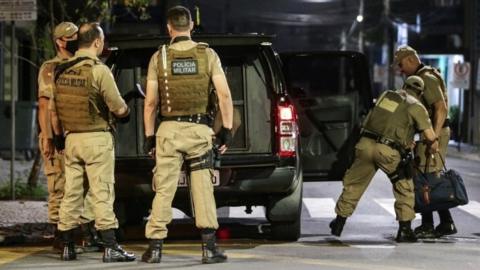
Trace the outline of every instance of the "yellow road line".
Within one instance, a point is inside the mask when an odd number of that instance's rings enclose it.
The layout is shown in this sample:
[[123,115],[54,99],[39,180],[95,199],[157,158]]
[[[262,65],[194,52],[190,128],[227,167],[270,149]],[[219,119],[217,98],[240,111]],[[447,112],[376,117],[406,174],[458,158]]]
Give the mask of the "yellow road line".
[[33,253],[36,253],[45,250],[49,249],[51,247],[12,247],[8,248],[0,248],[0,266],[4,265],[8,263],[12,262],[27,256]]

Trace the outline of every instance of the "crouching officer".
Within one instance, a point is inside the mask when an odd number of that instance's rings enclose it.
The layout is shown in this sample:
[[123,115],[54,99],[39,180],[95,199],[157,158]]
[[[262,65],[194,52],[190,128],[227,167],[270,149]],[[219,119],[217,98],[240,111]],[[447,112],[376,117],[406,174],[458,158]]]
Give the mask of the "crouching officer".
[[399,222],[399,228],[396,238],[396,242],[415,242],[417,239],[411,228],[411,220],[415,219],[414,204],[414,188],[411,174],[406,169],[406,153],[410,152],[416,131],[422,132],[430,145],[430,152],[436,152],[438,148],[438,139],[434,132],[426,110],[419,100],[423,92],[424,83],[419,76],[411,76],[406,80],[402,90],[393,91],[389,90],[382,94],[367,116],[363,124],[361,138],[357,144],[354,162],[345,175],[343,181],[343,190],[337,202],[335,209],[337,216],[330,224],[332,235],[340,236],[347,217],[352,215],[361,197],[379,167],[388,175],[393,185],[393,191],[395,199],[395,207],[396,217]]
[[[72,56],[78,48],[77,37],[78,27],[74,24],[70,22],[62,22],[55,27],[53,34],[53,39],[57,55],[53,58],[44,62],[39,70],[38,79],[38,118],[40,127],[39,146],[44,162],[44,171],[47,178],[48,194],[48,222],[54,226],[55,235],[53,246],[56,250],[60,248],[60,241],[57,228],[59,219],[59,209],[64,193],[65,178],[64,165],[64,155],[54,150],[52,129],[48,109],[48,104],[51,97],[54,85],[53,78],[54,69],[60,63],[66,60]],[[80,220],[82,229],[83,239],[82,244],[83,248],[79,248],[77,252],[90,251],[98,251],[100,247],[97,234],[93,226],[94,217],[91,202],[91,192],[87,192],[85,200],[84,211]]]
[[[60,220],[58,226],[64,245],[63,252],[61,256],[62,260],[76,260],[73,238],[73,230],[78,226],[79,218],[82,213],[84,186],[84,173],[86,175],[91,193],[92,192],[95,221],[95,227],[100,234],[105,248],[103,256],[103,262],[134,261],[136,256],[123,250],[118,244],[115,237],[114,229],[118,228],[118,222],[113,211],[114,195],[114,148],[110,112],[114,114],[121,123],[129,120],[129,109],[120,95],[112,74],[107,66],[102,63],[97,57],[103,51],[104,43],[104,36],[103,31],[97,23],[87,23],[80,27],[78,37],[79,48],[74,57],[56,67],[55,74],[55,87],[53,99],[51,103],[51,116],[55,134],[54,141],[56,148],[65,151],[65,172],[66,176],[65,193],[60,209]],[[62,135],[66,133],[66,140]]]
[[[172,220],[172,202],[176,191],[182,164],[186,162],[190,172],[190,185],[194,207],[196,227],[201,230],[203,256],[202,263],[216,263],[225,261],[227,258],[216,246],[215,232],[218,227],[215,199],[213,194],[212,142],[213,130],[207,125],[209,121],[207,111],[210,86],[212,81],[217,93],[223,125],[217,136],[221,153],[225,152],[226,146],[231,141],[232,115],[233,107],[229,87],[218,56],[207,44],[194,42],[189,38],[193,25],[189,10],[181,6],[175,6],[167,11],[167,26],[171,41],[169,45],[163,45],[151,58],[148,70],[144,117],[146,141],[144,150],[157,158],[154,170],[153,187],[155,193],[150,218],[146,225],[145,237],[150,239],[149,247],[142,256],[142,261],[150,263],[160,263],[163,239],[167,237],[167,226]],[[154,131],[156,112],[159,105],[161,123],[155,136]]]

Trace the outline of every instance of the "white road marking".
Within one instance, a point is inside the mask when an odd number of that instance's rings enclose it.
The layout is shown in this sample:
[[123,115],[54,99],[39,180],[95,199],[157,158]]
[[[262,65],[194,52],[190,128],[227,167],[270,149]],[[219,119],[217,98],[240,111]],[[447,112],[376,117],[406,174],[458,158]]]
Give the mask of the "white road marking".
[[175,219],[183,219],[188,217],[184,214],[184,212],[176,208],[172,208],[172,218]]
[[303,201],[311,218],[332,218],[336,217],[335,208],[335,201],[331,198],[303,198]]
[[[335,211],[335,200],[332,198],[303,198],[303,202],[310,217],[303,217],[306,218],[333,218],[336,216]],[[238,207],[228,207],[228,216],[222,215],[222,217],[237,218],[265,218],[265,209],[261,206],[256,206],[252,207],[252,213],[250,214],[245,213],[245,207],[242,206]],[[379,205],[392,216],[396,217],[394,206],[395,199],[391,198],[380,198],[372,200]],[[389,221],[389,217],[381,214],[376,215],[372,214],[367,215],[359,213],[355,213],[351,218],[352,220],[369,222],[373,219],[378,221],[384,217],[385,222]],[[480,219],[480,202],[471,200],[468,205],[460,206],[458,208]],[[188,217],[180,210],[173,207],[172,213],[173,219],[183,219]],[[416,214],[415,220],[421,220],[421,214]]]
[[376,245],[348,245],[351,247],[362,249],[392,249],[396,247],[395,245],[387,245],[389,244],[384,245],[378,244],[374,244]]
[[480,204],[479,202],[470,200],[468,204],[467,205],[459,206],[460,209],[478,218],[480,218]]
[[[394,216],[396,216],[395,210],[394,209],[394,205],[395,199],[391,198],[384,198],[382,199],[374,199],[374,201],[378,204],[385,210],[389,213]],[[416,214],[415,219],[421,219],[421,215],[420,214]]]
[[231,218],[265,218],[265,211],[264,207],[260,206],[253,206],[252,209],[252,213],[248,215],[245,211],[246,208],[241,206],[242,207],[229,207],[229,213],[228,217]]

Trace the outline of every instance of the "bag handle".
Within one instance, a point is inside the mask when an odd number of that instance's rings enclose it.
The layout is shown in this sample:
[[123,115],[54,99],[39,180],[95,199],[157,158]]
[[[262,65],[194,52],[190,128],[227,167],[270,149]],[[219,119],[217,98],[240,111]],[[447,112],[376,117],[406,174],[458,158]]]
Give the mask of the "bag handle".
[[438,151],[437,153],[440,158],[440,159],[442,162],[443,167],[446,173],[447,169],[446,164],[444,159]]
[[[426,156],[426,160],[424,172],[426,174],[428,171],[430,160],[431,155],[430,153]],[[427,150],[429,148],[428,146]]]

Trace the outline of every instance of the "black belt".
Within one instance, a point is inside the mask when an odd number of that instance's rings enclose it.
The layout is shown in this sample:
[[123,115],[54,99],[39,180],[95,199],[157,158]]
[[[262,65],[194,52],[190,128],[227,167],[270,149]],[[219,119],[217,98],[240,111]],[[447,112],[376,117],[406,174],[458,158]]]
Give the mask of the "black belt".
[[367,132],[362,132],[361,136],[364,137],[369,138],[374,140],[378,143],[386,145],[400,152],[400,154],[403,154],[405,151],[405,149],[398,143],[394,141],[378,135],[373,133]]
[[68,136],[68,134],[79,133],[84,133],[101,132],[109,132],[112,130],[108,129],[91,129],[93,130],[88,130],[74,131],[70,131],[70,129],[67,133]]
[[447,120],[446,118],[442,127],[443,128],[449,127],[450,125],[450,119],[447,118]]
[[211,121],[209,117],[205,114],[193,114],[195,115],[175,116],[166,116],[168,117],[163,116],[161,117],[161,121],[170,121],[187,122],[200,124],[209,125]]

